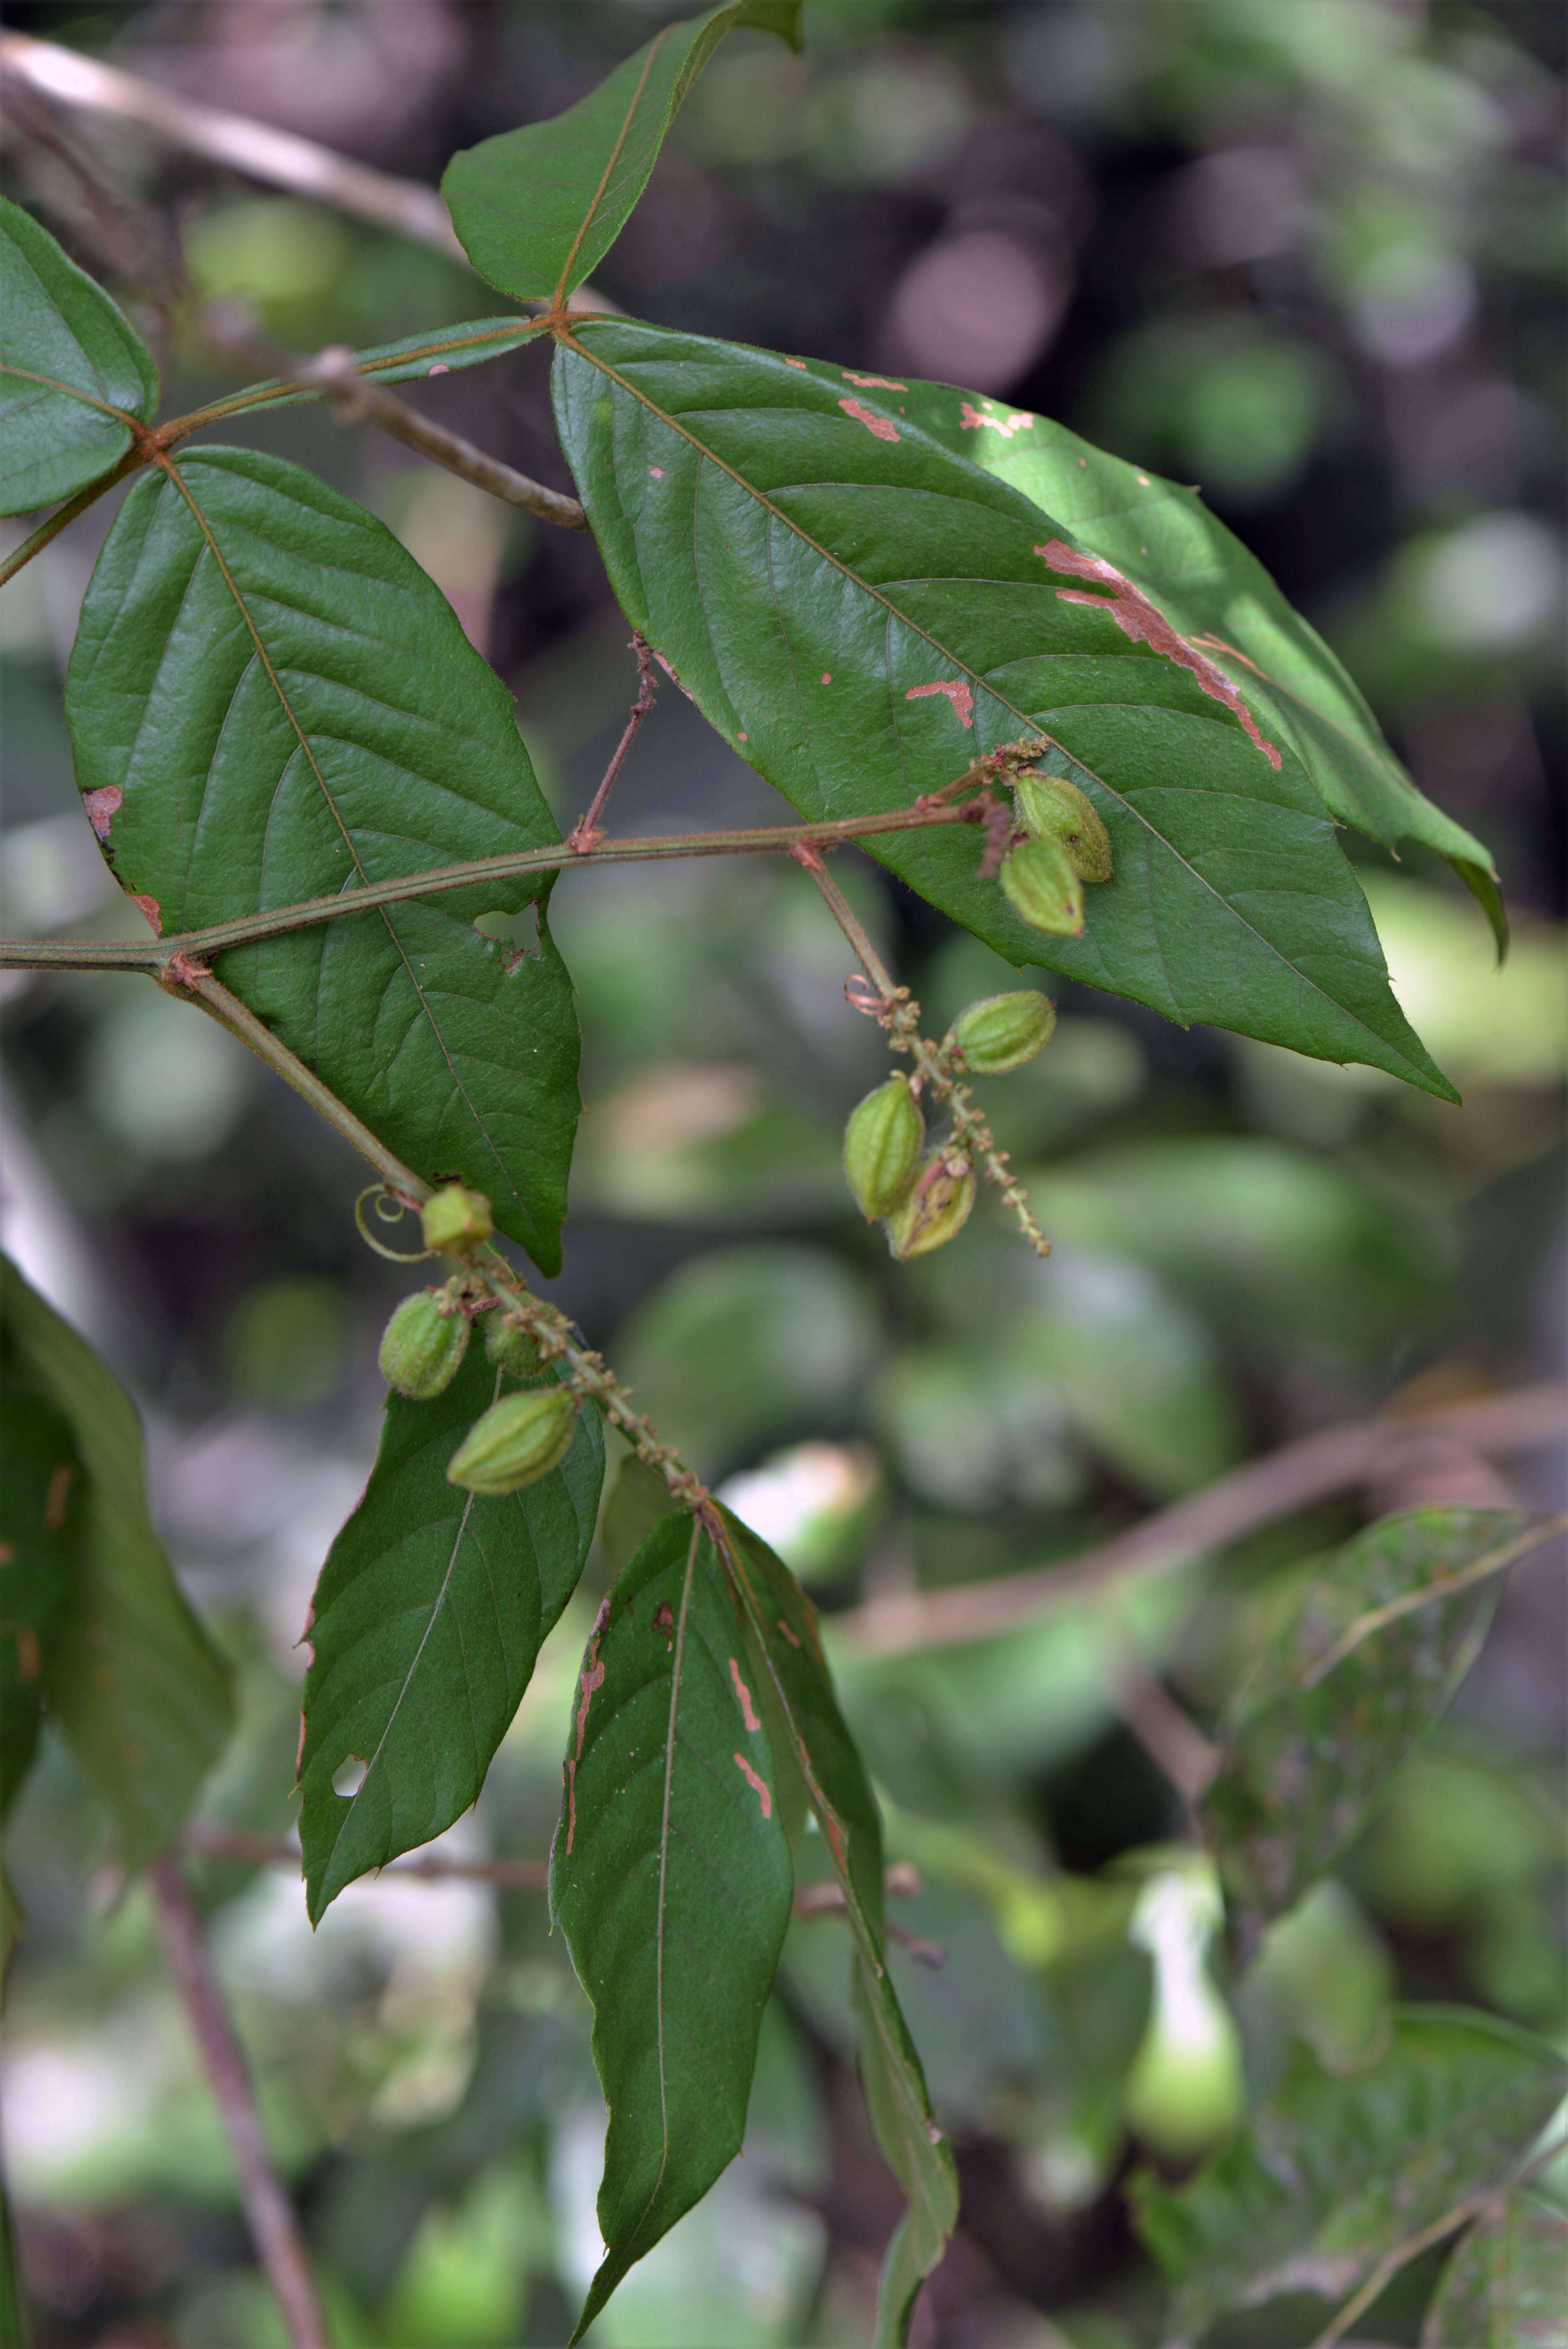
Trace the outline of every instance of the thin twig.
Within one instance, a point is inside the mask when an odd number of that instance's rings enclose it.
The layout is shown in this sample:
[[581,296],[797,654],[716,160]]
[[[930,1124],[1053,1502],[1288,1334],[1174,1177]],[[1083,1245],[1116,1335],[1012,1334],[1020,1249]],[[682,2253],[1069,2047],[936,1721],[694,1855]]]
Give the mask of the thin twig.
[[700,833],[610,839],[585,852],[573,851],[567,843],[455,864],[234,918],[197,930],[143,941],[0,938],[0,968],[64,968],[165,972],[177,956],[203,959],[233,947],[411,899],[444,894],[480,882],[501,882],[530,874],[598,864],[748,854],[787,853],[802,844],[826,849],[893,833],[967,821],[965,808],[927,806],[818,823]]
[[1524,1533],[1445,1579],[1435,1579],[1357,1618],[1305,1674],[1301,1685],[1305,1692],[1315,1688],[1366,1640],[1401,1618],[1446,1600],[1507,1570],[1521,1558],[1568,1529],[1568,1512],[1543,1518]]
[[[891,1049],[913,1058],[924,1089],[946,1104],[957,1145],[1001,1193],[1026,1238],[1039,1257],[1049,1254],[1049,1245],[1036,1221],[1026,1193],[1010,1172],[1007,1154],[998,1148],[986,1123],[973,1106],[973,1097],[946,1047],[930,1043],[920,1032],[920,1009],[907,989],[896,985],[850,905],[828,874],[815,845],[800,842],[789,853],[812,879],[862,966],[878,999],[859,1006],[872,1012],[885,1030]],[[972,820],[975,802],[961,808],[934,808],[923,802],[910,814],[940,812]]]
[[1167,1571],[1336,1494],[1356,1488],[1388,1468],[1408,1447],[1428,1442],[1433,1433],[1450,1434],[1483,1454],[1520,1452],[1561,1444],[1568,1391],[1544,1384],[1413,1413],[1326,1428],[1248,1464],[1125,1532],[1074,1558],[1019,1574],[934,1591],[898,1593],[832,1618],[832,1631],[863,1652],[884,1654],[963,1643],[1004,1633],[1061,1604],[1077,1604],[1135,1577]]
[[634,630],[632,642],[638,664],[639,684],[625,727],[588,811],[568,835],[566,844],[577,856],[590,854],[604,838],[598,821],[621,767],[639,729],[655,706],[655,689],[651,649],[641,632]]
[[357,371],[346,347],[328,347],[301,370],[299,380],[306,386],[325,386],[330,409],[341,423],[370,421],[392,438],[501,500],[563,527],[584,533],[590,527],[581,502],[534,481],[419,412]]
[[163,1949],[233,2152],[249,2229],[257,2256],[282,2309],[293,2349],[330,2349],[330,2338],[297,2213],[273,2166],[259,2119],[244,2058],[208,1956],[200,1918],[177,1860],[165,1855],[148,1868]]
[[1199,1729],[1129,1640],[1112,1633],[1109,1642],[1108,1661],[1113,1693],[1126,1726],[1181,1796],[1191,1824],[1198,1805],[1222,1767],[1222,1750]]
[[146,460],[143,448],[134,444],[110,471],[67,500],[43,522],[0,564],[0,586],[9,581],[90,505]]
[[[428,1852],[402,1857],[390,1863],[377,1874],[432,1881],[456,1880],[487,1884],[502,1890],[538,1892],[548,1889],[549,1866],[546,1860],[511,1859],[480,1861]],[[286,1838],[266,1837],[202,1821],[192,1821],[181,1832],[181,1847],[193,1856],[232,1860],[244,1865],[304,1868],[300,1845]]]
[[1568,2149],[1568,2136],[1554,2140],[1509,2177],[1465,2199],[1438,2219],[1408,2238],[1383,2257],[1365,2282],[1310,2344],[1310,2349],[1336,2349],[1348,2328],[1368,2309],[1398,2273],[1416,2257],[1524,2185]]

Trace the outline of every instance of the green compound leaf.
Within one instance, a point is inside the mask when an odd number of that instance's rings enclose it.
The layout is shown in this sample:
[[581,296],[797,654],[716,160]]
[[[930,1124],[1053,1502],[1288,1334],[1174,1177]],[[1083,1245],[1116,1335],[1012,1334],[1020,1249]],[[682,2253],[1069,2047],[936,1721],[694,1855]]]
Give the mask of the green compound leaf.
[[[91,579],[67,675],[67,712],[86,806],[118,878],[160,929],[171,933],[449,863],[538,847],[560,840],[515,728],[510,697],[471,646],[439,591],[380,523],[299,468],[257,452],[206,448],[133,488],[117,517]],[[542,918],[550,876],[532,874],[352,916],[221,955],[215,972],[397,1154],[431,1181],[457,1176],[490,1196],[498,1226],[555,1271],[576,1111],[577,1032],[570,982]],[[540,906],[538,947],[511,955],[472,927],[480,916]]]
[[0,1823],[4,1820],[31,1763],[42,1722],[44,1681],[74,1581],[73,1548],[80,1515],[81,1475],[68,1428],[59,1412],[8,1378],[0,1387]]
[[[336,1537],[319,1578],[310,1631],[314,1655],[304,1685],[301,1830],[310,1917],[315,1921],[347,1882],[438,1835],[472,1804],[531,1678],[540,1647],[576,1586],[593,1533],[603,1477],[604,1439],[596,1410],[582,1410],[571,1450],[560,1468],[510,1495],[480,1497],[447,1482],[446,1467],[469,1427],[500,1392],[517,1389],[490,1365],[476,1335],[455,1380],[438,1398],[418,1402],[389,1393],[377,1457],[362,1500]],[[334,1792],[334,1776],[354,1760],[365,1764],[362,1781],[351,1795]]]
[[1553,1524],[1520,1512],[1429,1508],[1384,1520],[1290,1578],[1278,1620],[1271,1620],[1262,1660],[1232,1707],[1222,1734],[1226,1759],[1202,1807],[1246,1943],[1268,1919],[1289,1909],[1314,1881],[1332,1868],[1368,1820],[1395,1771],[1439,1718],[1473,1660],[1491,1619],[1506,1565],[1549,1536]]
[[1184,2187],[1171,2189],[1145,2170],[1131,2189],[1139,2230],[1173,2285],[1165,2349],[1188,2349],[1215,2317],[1291,2293],[1310,2292],[1340,2305],[1364,2283],[1388,2252],[1474,2195],[1506,2178],[1562,2098],[1568,2076],[1552,2047],[1488,2015],[1460,2008],[1397,2009],[1390,2044],[1376,2063],[1345,2076],[1328,2072],[1298,2043],[1279,2090],[1254,2111],[1246,2128]]
[[[1267,736],[1291,745],[1333,815],[1391,848],[1410,838],[1446,858],[1485,910],[1501,956],[1507,942],[1507,920],[1494,863],[1486,848],[1423,796],[1388,748],[1365,699],[1334,653],[1288,603],[1261,564],[1204,505],[1201,495],[1105,453],[1054,421],[946,386],[912,381],[900,392],[910,418],[944,444],[1018,490],[1154,602],[1195,651],[1244,694]],[[838,371],[812,369],[826,380]]]
[[741,1624],[708,1534],[684,1513],[665,1519],[649,1535],[606,1596],[584,1657],[565,1764],[565,1809],[552,1855],[551,1906],[594,2009],[593,2054],[611,2115],[597,2213],[606,2249],[573,2338],[577,2341],[624,2274],[708,2189],[741,2147],[761,2018],[789,1922],[793,1877],[769,1736],[753,1701]]
[[1527,2191],[1511,2192],[1474,2221],[1448,2261],[1423,2325],[1420,2349],[1568,2349],[1568,2218]]
[[146,423],[159,405],[159,381],[151,355],[108,296],[26,212],[0,198],[0,514],[23,513],[67,497],[106,473],[131,447],[130,419]]
[[906,2211],[884,2257],[878,2302],[877,2349],[895,2349],[905,2341],[920,2284],[940,2259],[958,2217],[958,2180],[950,2146],[934,2120],[923,2073],[886,1969],[881,1820],[861,1758],[840,1713],[820,1642],[815,1609],[789,1571],[763,1541],[727,1512],[723,1512],[727,1559],[745,1619],[749,1651],[816,1818],[844,1900],[854,1954],[854,1996],[860,2028],[861,2077],[878,2141],[907,2199]]
[[0,1313],[13,1376],[59,1413],[69,1432],[85,1485],[72,1526],[74,1555],[73,1597],[44,1660],[45,1698],[80,1768],[116,1821],[120,1858],[132,1870],[162,1850],[185,1818],[204,1776],[226,1744],[234,1718],[229,1670],[184,1599],[148,1515],[140,1425],[131,1402],[93,1350],[25,1280],[9,1260],[0,1257]]
[[901,809],[959,775],[976,753],[1046,732],[1055,745],[1050,764],[1088,793],[1111,833],[1114,879],[1087,891],[1083,936],[1050,939],[1026,926],[979,870],[982,844],[973,827],[930,828],[867,843],[884,864],[1015,964],[1039,963],[1188,1022],[1200,1019],[1335,1061],[1362,1061],[1455,1099],[1396,1004],[1367,908],[1317,791],[1291,742],[1274,743],[1242,695],[1130,588],[1109,593],[1098,560],[1018,491],[942,447],[899,411],[903,386],[847,373],[836,382],[775,355],[617,320],[579,321],[556,357],[555,412],[565,449],[617,595],[716,727],[810,819]]
[[748,26],[775,33],[798,47],[799,0],[734,0],[687,21],[669,26],[561,117],[496,136],[456,155],[443,177],[442,189],[459,238],[477,268],[500,289],[519,298],[564,300],[592,272],[620,233],[644,191],[676,109],[726,33]]

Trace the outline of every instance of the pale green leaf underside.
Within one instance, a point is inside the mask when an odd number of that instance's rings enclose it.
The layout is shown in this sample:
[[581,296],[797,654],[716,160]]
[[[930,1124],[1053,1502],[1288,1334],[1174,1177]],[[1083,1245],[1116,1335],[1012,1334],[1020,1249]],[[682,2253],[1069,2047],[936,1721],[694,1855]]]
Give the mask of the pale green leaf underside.
[[578,2338],[624,2275],[706,2191],[741,2147],[760,2021],[789,1920],[794,1878],[776,1792],[774,1757],[755,1702],[740,1624],[709,1537],[686,1514],[667,1517],[647,1537],[606,1598],[583,1661],[567,1747],[565,1807],[552,1855],[552,1908],[594,2009],[593,2054],[611,2116],[597,2214],[606,2250],[573,2336]]
[[923,2072],[886,1968],[881,1820],[863,1762],[839,1711],[820,1641],[815,1609],[789,1570],[753,1531],[725,1511],[729,1567],[746,1621],[748,1650],[769,1691],[789,1747],[783,1760],[799,1773],[844,1900],[851,1943],[862,2085],[878,2141],[906,2197],[907,2209],[885,2253],[878,2299],[877,2349],[896,2349],[905,2340],[921,2282],[941,2258],[958,2215],[958,2187],[951,2147],[934,2123]]
[[141,1429],[133,1404],[91,1348],[27,1283],[9,1260],[0,1257],[0,1319],[29,1387],[55,1407],[67,1425],[87,1483],[77,1522],[74,1598],[45,1657],[47,1704],[83,1773],[115,1820],[119,1855],[127,1868],[138,1868],[168,1845],[230,1734],[233,1715],[229,1671],[181,1594],[147,1511]]
[[459,237],[477,268],[497,287],[519,298],[563,300],[585,279],[619,235],[646,183],[672,119],[692,84],[727,33],[748,26],[777,33],[797,46],[799,0],[730,0],[698,17],[666,26],[589,94],[556,119],[500,134],[454,157],[441,187]]
[[[1224,1731],[1225,1764],[1204,1798],[1203,1816],[1229,1889],[1248,1930],[1287,1909],[1337,1861],[1366,1824],[1394,1773],[1442,1714],[1477,1651],[1501,1588],[1495,1578],[1444,1597],[1443,1586],[1456,1575],[1518,1544],[1533,1522],[1524,1511],[1431,1508],[1383,1520],[1304,1571],[1300,1605],[1271,1631],[1264,1661],[1233,1708]],[[1369,1612],[1424,1593],[1430,1601],[1400,1614],[1333,1661],[1338,1640]]]
[[1140,1001],[1184,1024],[1200,1019],[1334,1061],[1363,1061],[1453,1099],[1395,1001],[1368,911],[1318,794],[1291,744],[1272,745],[1243,697],[1123,631],[1090,555],[1019,492],[944,449],[899,414],[900,391],[845,373],[838,386],[779,357],[635,324],[596,320],[556,357],[556,414],[567,453],[619,598],[719,730],[809,818],[841,818],[907,806],[988,748],[1045,732],[1100,812],[1114,842],[1115,878],[1088,892],[1084,936],[1048,940],[1014,916],[994,882],[979,880],[980,840],[969,827],[890,836],[873,844],[883,863],[1016,965],[1034,962]]
[[1388,2251],[1511,2172],[1563,2096],[1568,2074],[1552,2047],[1491,2017],[1460,2008],[1397,2009],[1389,2047],[1375,2063],[1345,2075],[1328,2072],[1298,2043],[1280,2088],[1253,2112],[1246,2128],[1186,2185],[1173,2190],[1142,2172],[1133,2189],[1140,2230],[1174,2285],[1167,2349],[1188,2349],[1217,2315],[1303,2291],[1342,2305]]
[[129,417],[146,422],[158,406],[159,384],[151,356],[108,295],[68,258],[55,240],[19,206],[0,198],[0,514],[26,512],[69,496],[111,468],[131,445]]
[[[380,522],[299,468],[257,452],[206,448],[137,484],[119,511],[92,576],[67,676],[67,702],[80,786],[117,877],[167,934],[464,859],[523,851],[558,841],[500,682],[466,639],[449,605]],[[577,1032],[570,983],[542,919],[550,876],[531,875],[349,916],[222,955],[216,973],[388,1146],[427,1180],[459,1176],[490,1196],[499,1226],[554,1271],[576,1110]],[[539,944],[515,957],[473,930],[476,917],[540,905]]]
[[1568,2218],[1525,2190],[1510,2193],[1472,2224],[1448,2261],[1423,2326],[1420,2349],[1568,2349]]
[[[502,357],[536,336],[541,329],[532,319],[512,316],[473,320],[353,352],[351,361],[358,372],[384,387],[459,371]],[[253,386],[242,397],[245,410],[297,404],[320,398],[319,392],[276,379]]]
[[[1508,930],[1496,869],[1486,847],[1423,796],[1389,749],[1366,701],[1336,657],[1288,603],[1261,564],[1205,506],[1201,495],[1099,450],[1058,423],[947,386],[911,380],[899,393],[911,419],[949,448],[1018,490],[1133,582],[1243,690],[1267,736],[1292,745],[1332,814],[1390,848],[1410,839],[1445,857],[1480,902],[1502,951]],[[824,380],[839,371],[814,367]]]
[[[504,1387],[476,1337],[455,1380],[438,1399],[417,1402],[389,1394],[377,1462],[361,1501],[335,1540],[316,1588],[310,1634],[314,1656],[304,1686],[301,1827],[310,1912],[315,1920],[346,1883],[439,1834],[476,1800],[490,1762],[531,1679],[539,1649],[576,1585],[592,1537],[603,1478],[603,1433],[593,1408],[580,1413],[573,1446],[560,1468],[513,1495],[480,1497],[446,1482],[446,1467],[469,1428]],[[367,1766],[356,1793],[335,1794],[333,1776],[352,1756]]]

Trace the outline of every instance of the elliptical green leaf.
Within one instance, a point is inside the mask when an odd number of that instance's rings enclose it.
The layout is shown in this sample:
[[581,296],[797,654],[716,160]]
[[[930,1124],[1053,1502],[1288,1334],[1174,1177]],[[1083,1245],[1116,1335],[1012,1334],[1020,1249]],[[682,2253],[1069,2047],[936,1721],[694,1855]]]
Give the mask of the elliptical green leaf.
[[109,296],[22,207],[0,200],[0,514],[26,512],[67,498],[108,471],[132,446],[131,420],[150,420],[159,402],[159,381],[152,357]]
[[[86,806],[113,870],[157,927],[177,931],[466,858],[527,850],[560,840],[517,731],[509,694],[469,643],[446,600],[381,523],[299,468],[257,452],[206,447],[135,486],[119,511],[92,576],[67,676],[67,713]],[[497,1225],[555,1271],[577,1105],[577,1030],[570,982],[543,919],[551,877],[533,874],[356,915],[221,955],[215,972],[397,1155],[431,1181],[456,1176],[490,1197]],[[480,916],[539,906],[538,946],[511,955],[472,926]]]

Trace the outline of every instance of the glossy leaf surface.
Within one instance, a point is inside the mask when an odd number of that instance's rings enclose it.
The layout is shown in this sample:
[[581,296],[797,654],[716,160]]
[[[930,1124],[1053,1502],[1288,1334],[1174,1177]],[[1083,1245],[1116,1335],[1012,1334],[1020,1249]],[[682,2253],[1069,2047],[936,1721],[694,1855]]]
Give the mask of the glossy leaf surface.
[[[1152,600],[1188,642],[1243,692],[1272,740],[1290,743],[1332,813],[1391,848],[1409,838],[1446,857],[1482,905],[1501,950],[1508,930],[1495,866],[1486,848],[1423,796],[1389,749],[1364,698],[1335,654],[1288,603],[1262,564],[1206,507],[1199,492],[1164,480],[1094,447],[1057,422],[952,387],[911,380],[900,394],[913,420],[954,450],[1021,491]],[[818,367],[812,371],[829,379],[840,371]]]
[[658,1524],[611,1588],[584,1655],[567,1752],[565,1807],[552,1855],[551,1905],[594,2008],[593,2054],[611,2116],[597,2213],[606,2249],[573,2337],[578,2338],[623,2276],[706,2191],[741,2147],[760,2023],[789,1916],[793,1878],[769,1739],[754,1702],[741,1624],[708,1536],[683,1513]]
[[157,409],[160,385],[151,356],[111,299],[27,212],[7,200],[0,201],[0,514],[22,513],[67,497],[108,471],[131,446],[130,417],[145,423]]
[[1526,2190],[1509,2194],[1473,2222],[1449,2260],[1424,2323],[1420,2349],[1568,2349],[1568,2218]]
[[74,1580],[73,1542],[81,1498],[81,1475],[67,1426],[58,1412],[26,1389],[7,1380],[0,1388],[0,1821],[5,1817],[31,1762],[41,1725],[46,1659],[51,1657]]
[[[446,600],[381,523],[297,467],[255,452],[203,448],[130,492],[95,568],[67,676],[67,708],[80,786],[116,876],[167,933],[448,863],[536,847],[560,839],[517,733],[509,695],[468,642]],[[221,955],[215,972],[397,1154],[428,1180],[459,1177],[490,1196],[497,1225],[554,1270],[576,1108],[577,1034],[570,983],[542,917],[550,878],[535,874],[360,914]],[[513,956],[474,930],[477,916],[540,905],[538,946]]]
[[903,2343],[922,2281],[940,2259],[958,2216],[957,2178],[951,2148],[934,2119],[923,2072],[886,1968],[881,1819],[864,1764],[839,1710],[820,1641],[815,1608],[784,1564],[748,1527],[725,1511],[729,1567],[746,1619],[748,1644],[788,1743],[786,1757],[802,1781],[844,1899],[854,1954],[854,1995],[860,2032],[861,2077],[878,2141],[907,2199],[907,2209],[884,2258],[878,2305],[878,2349]]
[[[417,1402],[388,1394],[378,1454],[363,1498],[336,1537],[318,1581],[310,1631],[314,1658],[304,1684],[301,1832],[312,1919],[352,1879],[438,1835],[471,1805],[529,1682],[540,1646],[576,1586],[592,1537],[603,1477],[603,1439],[596,1411],[580,1412],[572,1449],[559,1469],[512,1494],[483,1498],[447,1482],[447,1465],[474,1422],[500,1392],[518,1391],[490,1365],[476,1340],[452,1383],[435,1400]],[[356,1791],[335,1793],[334,1776],[354,1759],[366,1765]]]
[[[1440,1716],[1477,1652],[1496,1602],[1502,1564],[1529,1547],[1532,1521],[1527,1512],[1431,1509],[1383,1520],[1294,1578],[1278,1620],[1271,1621],[1261,1661],[1239,1694],[1224,1727],[1225,1765],[1204,1798],[1203,1814],[1228,1889],[1243,1912],[1245,1932],[1286,1909],[1344,1854],[1374,1810],[1394,1772]],[[1454,1578],[1479,1570],[1486,1578],[1443,1595]],[[1406,1609],[1379,1622],[1376,1614],[1391,1607]]]
[[1328,2072],[1298,2043],[1278,2092],[1254,2110],[1245,2129],[1185,2186],[1172,2190],[1144,2171],[1134,2183],[1139,2230],[1173,2284],[1167,2349],[1186,2349],[1221,2313],[1256,2307],[1284,2293],[1310,2292],[1340,2305],[1391,2250],[1512,2170],[1563,2095],[1568,2076],[1552,2047],[1484,2013],[1438,2007],[1398,2010],[1389,2045],[1375,2063],[1344,2075]]
[[140,1425],[131,1402],[90,1347],[5,1259],[0,1257],[0,1316],[16,1374],[65,1421],[83,1475],[84,1491],[77,1506],[74,1596],[43,1662],[46,1701],[81,1770],[115,1820],[121,1860],[132,1869],[158,1853],[177,1831],[231,1731],[233,1715],[229,1671],[182,1596],[148,1514]]
[[748,26],[777,33],[797,46],[799,0],[731,0],[694,18],[666,26],[589,94],[556,119],[500,134],[456,155],[443,177],[442,191],[459,240],[477,268],[500,289],[520,298],[564,300],[586,278],[619,234],[645,186],[674,115],[717,45],[729,31]]
[[879,838],[872,851],[925,896],[1018,966],[1032,961],[1142,1002],[1181,1023],[1202,1019],[1331,1061],[1360,1061],[1453,1098],[1395,1002],[1368,911],[1318,793],[1291,744],[1274,744],[1245,699],[1130,589],[1109,589],[1094,557],[1021,492],[941,447],[898,411],[902,387],[846,374],[838,384],[772,355],[627,322],[582,322],[555,361],[556,419],[583,502],[621,602],[721,733],[810,819],[894,810],[957,777],[978,752],[1048,734],[1054,766],[1089,796],[1113,840],[1114,878],[1087,892],[1083,936],[1048,937],[1026,926],[979,869],[983,844],[973,827],[951,827]]

